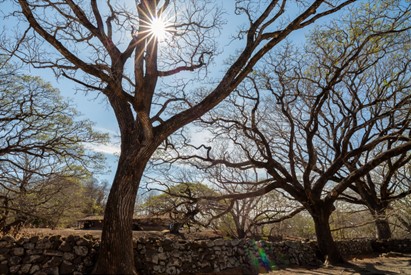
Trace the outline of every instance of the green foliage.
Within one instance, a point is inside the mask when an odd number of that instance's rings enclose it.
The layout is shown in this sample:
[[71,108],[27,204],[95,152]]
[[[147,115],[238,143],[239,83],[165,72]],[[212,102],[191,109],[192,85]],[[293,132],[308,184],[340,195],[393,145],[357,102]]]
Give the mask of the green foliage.
[[94,216],[103,215],[105,206],[106,196],[107,191],[108,187],[108,182],[105,181],[101,182],[94,178],[90,177],[89,179],[82,181],[82,189],[84,200],[84,204],[83,215],[88,216]]
[[150,197],[146,201],[142,206],[151,214],[164,215],[162,214],[176,213],[183,212],[193,207],[199,207],[204,208],[208,206],[205,200],[198,202],[200,203],[195,202],[197,197],[215,196],[217,193],[211,189],[206,185],[199,183],[181,183],[167,189],[164,193]]
[[6,228],[13,224],[33,223],[52,226],[69,225],[83,209],[82,202],[83,193],[80,181],[88,177],[92,171],[98,171],[104,165],[104,159],[102,155],[86,149],[86,145],[92,143],[105,143],[108,139],[107,135],[94,131],[92,123],[87,120],[77,120],[78,112],[66,101],[60,96],[59,91],[38,77],[20,74],[16,68],[8,64],[4,64],[0,63],[0,128],[0,226]]
[[177,223],[186,224],[207,224],[216,212],[214,211],[225,207],[220,203],[212,200],[202,199],[206,197],[210,198],[219,194],[206,185],[201,183],[181,183],[170,187],[161,194],[149,197],[143,205],[142,208],[150,215],[167,215]]

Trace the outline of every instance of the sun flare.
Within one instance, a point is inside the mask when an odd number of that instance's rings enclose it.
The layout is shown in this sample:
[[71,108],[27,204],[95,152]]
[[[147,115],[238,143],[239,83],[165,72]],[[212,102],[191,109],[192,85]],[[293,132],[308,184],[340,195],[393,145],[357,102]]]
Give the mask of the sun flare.
[[155,36],[157,39],[161,40],[165,38],[167,32],[167,28],[166,23],[162,18],[156,17],[152,19],[152,20],[150,23],[150,30],[151,34]]

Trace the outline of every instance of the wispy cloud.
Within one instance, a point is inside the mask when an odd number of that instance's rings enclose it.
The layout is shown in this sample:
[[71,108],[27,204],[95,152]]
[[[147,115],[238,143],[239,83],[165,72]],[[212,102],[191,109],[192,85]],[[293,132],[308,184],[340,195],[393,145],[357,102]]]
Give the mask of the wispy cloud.
[[88,143],[84,146],[89,150],[91,150],[95,152],[117,156],[119,155],[121,150],[120,147],[120,140],[118,132],[114,131],[113,130],[101,127],[95,127],[95,131],[96,130],[103,133],[107,133],[109,136],[109,142],[105,144]]
[[117,144],[86,144],[86,148],[93,151],[100,153],[115,155],[119,155],[120,153],[120,146]]

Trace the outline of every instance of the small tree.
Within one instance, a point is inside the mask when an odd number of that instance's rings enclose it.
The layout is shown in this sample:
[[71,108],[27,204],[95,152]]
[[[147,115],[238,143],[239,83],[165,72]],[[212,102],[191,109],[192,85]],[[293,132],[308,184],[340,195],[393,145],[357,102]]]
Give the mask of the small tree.
[[411,236],[411,196],[408,196],[400,200],[395,201],[393,205],[392,204],[393,211],[391,212],[393,217],[398,221],[399,226],[402,230],[406,232],[407,237]]
[[[225,232],[229,235],[236,238],[254,237],[258,238],[264,235],[269,235],[271,232],[264,232],[264,227],[276,223],[280,222],[292,217],[305,209],[297,202],[284,196],[279,192],[274,191],[260,196],[252,196],[239,199],[235,198],[235,194],[243,193],[248,194],[259,191],[261,182],[265,180],[265,175],[261,175],[255,170],[245,171],[238,169],[226,167],[223,170],[218,167],[212,167],[215,169],[207,169],[205,177],[209,179],[213,187],[217,189],[222,196],[229,196],[234,195],[234,198],[225,200],[228,207],[226,211],[226,215],[221,216],[219,227],[225,228]],[[223,144],[220,148],[224,148]],[[236,179],[235,183],[232,179]]]
[[100,181],[93,177],[91,177],[86,179],[81,182],[84,195],[85,205],[83,212],[84,214],[89,216],[96,215],[103,215],[106,201],[108,186],[108,181]]
[[[391,238],[392,234],[389,223],[387,210],[391,207],[392,203],[411,194],[411,175],[409,170],[406,166],[411,161],[411,153],[405,152],[399,156],[388,160],[354,183],[350,189],[356,193],[348,192],[342,195],[342,199],[351,203],[365,205],[369,210],[375,221],[376,239],[387,239]],[[389,150],[393,146],[389,143],[380,149],[380,151]],[[350,165],[351,170],[357,169],[353,165],[358,166],[362,163],[352,164]],[[364,160],[360,160],[366,162],[371,156],[366,156]]]
[[198,200],[202,197],[206,197],[215,196],[217,193],[205,185],[200,183],[179,183],[162,191],[163,193],[158,195],[149,197],[146,201],[143,207],[149,210],[149,215],[168,215],[173,222],[170,227],[170,232],[178,235],[180,228],[184,225],[203,225],[213,218],[213,212],[224,207],[214,202],[209,202],[205,200]]

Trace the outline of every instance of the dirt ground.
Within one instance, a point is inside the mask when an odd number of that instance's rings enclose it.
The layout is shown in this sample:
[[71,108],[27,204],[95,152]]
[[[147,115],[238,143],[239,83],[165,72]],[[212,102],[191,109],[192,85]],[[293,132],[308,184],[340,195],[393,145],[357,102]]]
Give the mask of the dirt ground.
[[[260,272],[260,274],[279,275],[290,275],[294,274],[299,275],[352,275],[356,274],[367,275],[378,275],[407,274],[411,275],[411,254],[403,254],[391,252],[379,255],[368,255],[351,259],[348,262],[345,266],[333,266],[329,265],[318,268],[296,267],[291,267],[281,268],[268,272]],[[24,229],[21,235],[27,236],[34,235],[40,236],[57,235],[65,236],[72,235],[91,235],[95,238],[100,238],[102,232],[98,230],[86,230],[64,229],[55,230],[47,229]],[[219,237],[212,232],[207,232],[191,233],[190,236],[182,236],[178,237],[164,232],[155,232],[133,231],[134,237],[145,236],[159,237],[166,235],[170,238],[179,238],[183,237],[193,239],[211,239]],[[225,275],[247,275],[238,270],[229,270],[214,274]]]
[[297,268],[289,268],[281,269],[269,272],[270,275],[276,274],[287,275],[295,274],[308,275],[339,275],[364,274],[368,275],[375,274],[388,274],[386,275],[395,274],[411,274],[411,254],[390,253],[386,253],[381,255],[370,255],[352,259],[344,266],[325,266],[317,269]]

